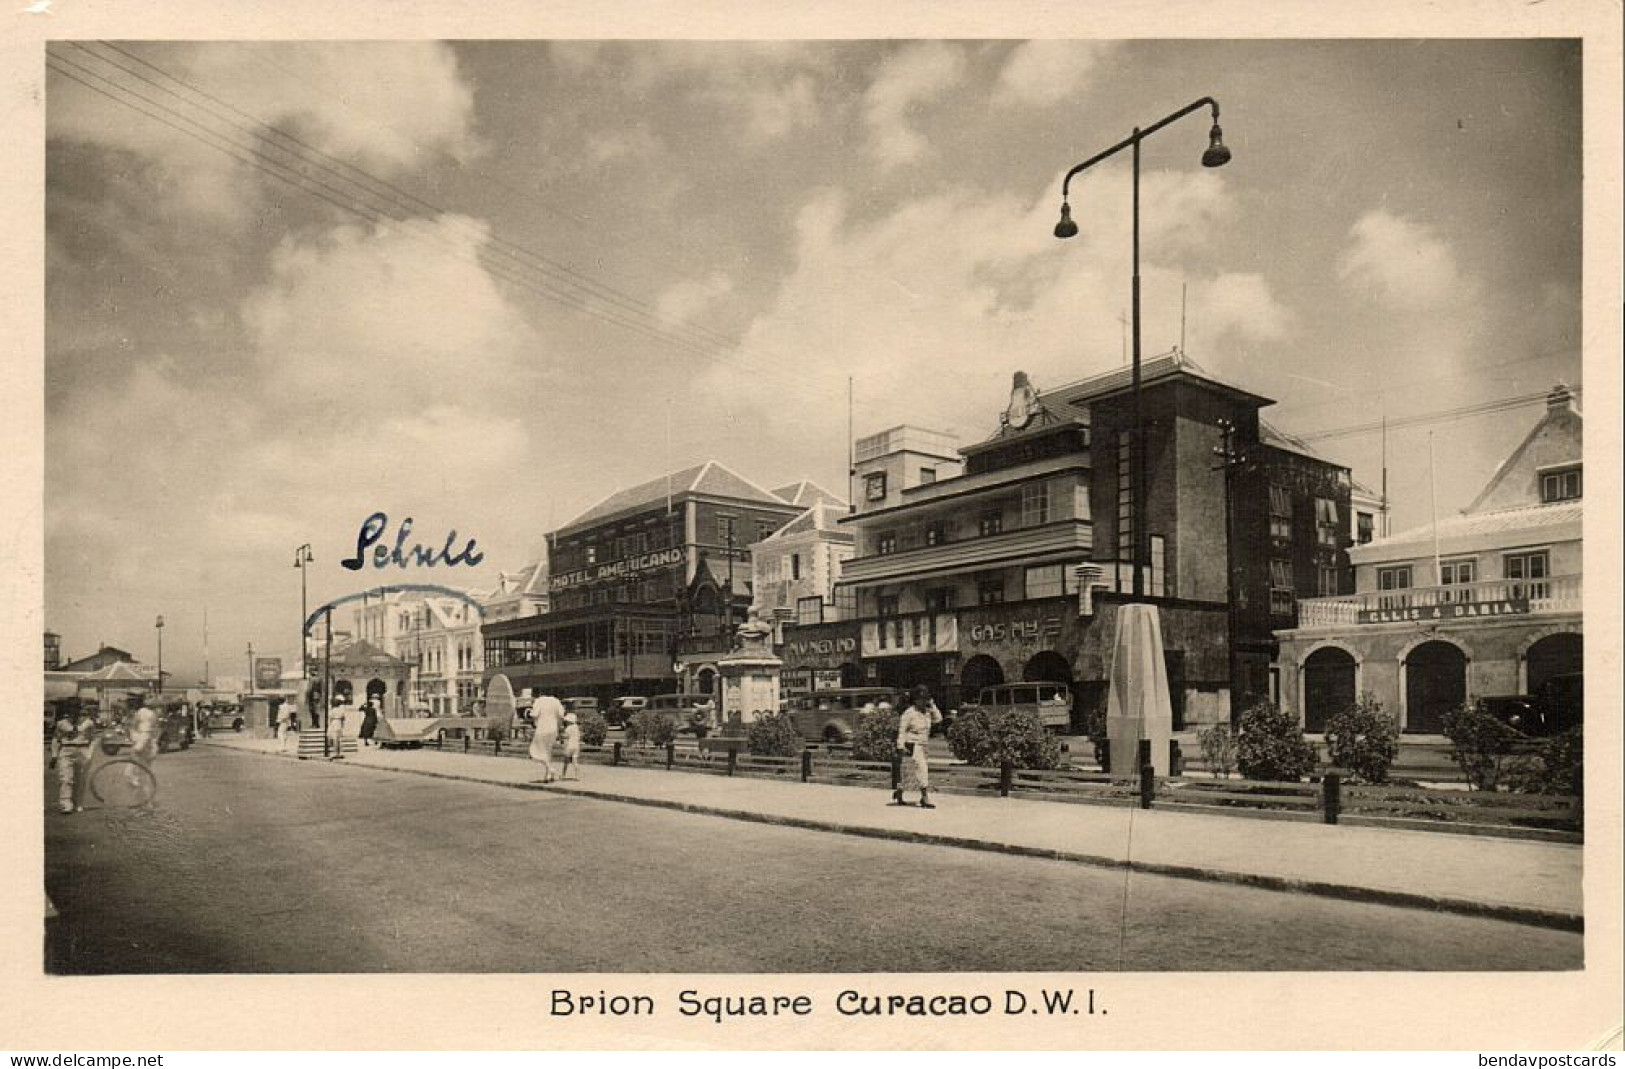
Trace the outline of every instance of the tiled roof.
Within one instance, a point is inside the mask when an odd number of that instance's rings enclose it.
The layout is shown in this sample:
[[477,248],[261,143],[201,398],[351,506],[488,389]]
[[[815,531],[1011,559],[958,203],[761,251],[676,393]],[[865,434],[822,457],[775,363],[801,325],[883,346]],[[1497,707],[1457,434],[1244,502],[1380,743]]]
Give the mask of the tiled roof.
[[799,482],[775,489],[774,494],[788,503],[808,507],[820,502],[829,502],[845,507],[845,501],[809,480],[804,479]]
[[333,654],[332,667],[407,667],[406,662],[389,654],[363,639],[358,639]]
[[[1581,522],[1583,515],[1582,504],[1579,500],[1552,504],[1543,504],[1479,513],[1459,513],[1439,519],[1436,534],[1442,540],[1534,529]],[[1436,536],[1432,523],[1413,527],[1355,548],[1362,556],[1395,545],[1430,541]]]
[[844,504],[825,502],[819,502],[771,534],[763,542],[771,542],[799,534],[815,531],[825,531],[841,535],[844,542],[852,537],[838,527],[838,519],[848,513]]
[[[1274,402],[1248,389],[1226,381],[1208,372],[1189,357],[1177,351],[1140,360],[1142,388],[1180,375],[1247,395],[1267,404]],[[1044,401],[1052,405],[1079,404],[1095,398],[1128,390],[1132,384],[1132,367],[1119,367],[1079,381],[1044,391],[1041,395]]]
[[646,508],[682,494],[696,494],[781,505],[786,503],[779,496],[753,483],[715,461],[710,461],[703,465],[682,470],[612,494],[564,526],[563,530],[578,528],[624,513]]

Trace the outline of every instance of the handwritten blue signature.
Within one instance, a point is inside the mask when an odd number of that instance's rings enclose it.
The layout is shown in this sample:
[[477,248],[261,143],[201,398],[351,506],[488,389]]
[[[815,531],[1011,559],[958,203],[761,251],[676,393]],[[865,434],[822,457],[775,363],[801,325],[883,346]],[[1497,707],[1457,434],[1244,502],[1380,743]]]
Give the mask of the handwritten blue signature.
[[357,572],[364,568],[370,547],[373,566],[381,570],[392,564],[403,569],[411,565],[421,567],[468,565],[475,566],[483,562],[484,554],[478,550],[475,539],[470,538],[458,553],[452,552],[458,533],[452,529],[439,550],[415,543],[409,551],[406,546],[413,522],[411,517],[405,518],[400,525],[392,549],[379,543],[389,523],[386,512],[378,511],[366,518],[358,532],[355,556],[339,561],[344,568]]

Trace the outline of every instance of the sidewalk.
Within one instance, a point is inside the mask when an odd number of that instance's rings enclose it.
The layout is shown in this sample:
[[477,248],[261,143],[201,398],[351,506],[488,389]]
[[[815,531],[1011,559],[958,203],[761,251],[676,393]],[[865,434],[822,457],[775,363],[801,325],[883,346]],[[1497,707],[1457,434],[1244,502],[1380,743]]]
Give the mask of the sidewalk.
[[[365,749],[345,760],[348,768],[398,771],[547,791],[830,832],[1041,857],[1156,874],[1488,917],[1572,931],[1583,930],[1582,846],[1412,831],[1029,800],[939,795],[937,810],[889,806],[885,790],[586,764],[581,781],[541,785],[536,765],[523,759],[437,751]],[[214,737],[203,744],[279,756],[276,742]]]

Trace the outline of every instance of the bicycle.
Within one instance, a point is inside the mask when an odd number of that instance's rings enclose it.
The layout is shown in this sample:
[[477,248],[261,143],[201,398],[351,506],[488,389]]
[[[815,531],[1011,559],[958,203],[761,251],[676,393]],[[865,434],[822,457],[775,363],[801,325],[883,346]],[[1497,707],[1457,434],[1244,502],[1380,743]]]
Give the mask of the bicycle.
[[93,742],[86,770],[88,787],[95,798],[106,806],[119,807],[140,807],[151,803],[157,794],[157,777],[148,765],[134,755],[133,750],[119,757],[120,752],[129,750],[130,743],[127,737],[105,735]]

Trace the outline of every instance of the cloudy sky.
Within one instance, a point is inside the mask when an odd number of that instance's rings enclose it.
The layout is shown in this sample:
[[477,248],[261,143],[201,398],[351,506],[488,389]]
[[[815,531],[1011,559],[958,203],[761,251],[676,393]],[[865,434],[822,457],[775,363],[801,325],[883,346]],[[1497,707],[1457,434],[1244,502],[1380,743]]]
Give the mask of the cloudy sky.
[[[908,421],[976,441],[992,433],[1017,368],[1043,390],[1122,364],[1129,268],[1127,155],[1073,186],[1076,240],[1051,237],[1065,169],[1202,95],[1218,97],[1232,165],[1205,171],[1206,119],[1193,114],[1146,142],[1142,190],[1146,354],[1178,344],[1202,366],[1279,401],[1265,416],[1300,435],[1440,412],[1387,438],[1395,529],[1428,521],[1430,432],[1440,513],[1464,506],[1541,412],[1538,405],[1473,416],[1449,412],[1580,381],[1580,47],[1559,42],[916,42],[304,44],[52,43],[47,89],[46,622],[74,656],[109,642],[150,660],[163,613],[166,668],[201,673],[205,608],[213,673],[243,672],[245,649],[295,656],[299,599],[294,547],[312,543],[311,604],[380,583],[424,580],[478,588],[533,559],[544,536],[618,487],[713,458],[768,486],[805,478],[843,488],[850,379],[858,435]],[[351,573],[338,565],[375,509],[437,546],[453,528],[486,554],[479,568]],[[1372,487],[1381,481],[1379,435],[1332,435],[1316,446]]]

